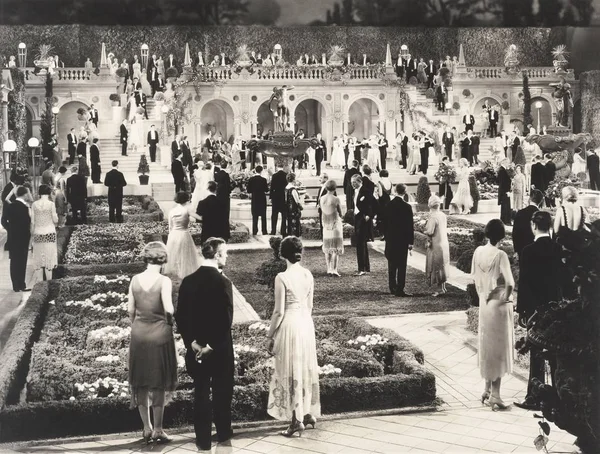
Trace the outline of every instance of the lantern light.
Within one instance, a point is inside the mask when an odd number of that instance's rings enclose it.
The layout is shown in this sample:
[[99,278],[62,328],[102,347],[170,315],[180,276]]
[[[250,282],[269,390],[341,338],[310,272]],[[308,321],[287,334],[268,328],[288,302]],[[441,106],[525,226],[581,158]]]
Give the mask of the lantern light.
[[35,148],[39,146],[39,140],[35,137],[31,137],[28,141],[28,146],[32,148]]
[[3,145],[3,148],[5,152],[15,152],[17,147],[16,141],[8,139],[10,140],[6,140]]

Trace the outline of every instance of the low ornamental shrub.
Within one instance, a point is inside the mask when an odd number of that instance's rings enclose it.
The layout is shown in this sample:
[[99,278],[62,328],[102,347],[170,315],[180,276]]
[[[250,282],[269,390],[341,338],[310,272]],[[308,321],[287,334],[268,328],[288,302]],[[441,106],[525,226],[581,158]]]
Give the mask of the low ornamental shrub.
[[178,70],[174,67],[171,67],[166,70],[166,77],[171,78],[175,78],[179,76],[179,74]]
[[128,71],[124,68],[121,67],[117,69],[115,73],[117,77],[122,78],[123,78],[127,77]]

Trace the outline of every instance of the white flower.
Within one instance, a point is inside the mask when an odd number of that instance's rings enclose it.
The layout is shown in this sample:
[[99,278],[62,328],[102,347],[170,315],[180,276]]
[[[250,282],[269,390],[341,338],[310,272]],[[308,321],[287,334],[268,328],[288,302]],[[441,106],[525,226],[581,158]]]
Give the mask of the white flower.
[[74,396],[71,396],[69,399],[69,401],[75,401],[76,400]]
[[360,348],[361,350],[365,350],[366,348],[363,344]]
[[127,397],[126,393],[125,392],[121,392],[120,395],[120,397]]

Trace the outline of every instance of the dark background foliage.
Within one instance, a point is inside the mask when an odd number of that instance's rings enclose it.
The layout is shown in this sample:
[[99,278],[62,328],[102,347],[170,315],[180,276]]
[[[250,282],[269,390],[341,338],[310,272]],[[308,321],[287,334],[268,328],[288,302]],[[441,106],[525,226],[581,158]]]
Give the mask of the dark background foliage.
[[142,42],[148,44],[151,52],[164,57],[173,52],[179,61],[183,61],[185,42],[189,43],[192,55],[202,50],[205,59],[222,51],[233,57],[238,46],[245,44],[252,50],[264,53],[269,52],[276,43],[282,44],[284,60],[295,62],[300,54],[306,53],[320,55],[328,51],[331,45],[341,45],[351,53],[354,61],[366,54],[374,62],[385,60],[386,43],[391,43],[392,55],[397,55],[401,44],[407,44],[413,55],[437,59],[442,57],[458,55],[459,45],[463,44],[467,64],[475,66],[502,66],[504,51],[510,44],[516,44],[523,56],[521,63],[525,66],[552,66],[551,48],[567,42],[567,29],[563,27],[553,28],[434,28],[384,27],[288,27],[284,28],[257,26],[98,26],[62,25],[46,26],[27,25],[23,26],[0,26],[0,55],[16,55],[18,43],[23,42],[28,45],[28,64],[31,65],[39,44],[51,44],[66,66],[82,66],[88,56],[95,65],[99,64],[101,43],[106,42],[107,52],[113,52],[118,59],[126,58],[131,60],[134,54],[139,55]]

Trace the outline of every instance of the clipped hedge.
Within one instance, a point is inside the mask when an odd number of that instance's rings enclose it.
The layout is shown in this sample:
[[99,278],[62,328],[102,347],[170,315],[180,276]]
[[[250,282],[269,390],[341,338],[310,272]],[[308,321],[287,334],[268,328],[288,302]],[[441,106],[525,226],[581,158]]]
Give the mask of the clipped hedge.
[[[123,223],[162,221],[164,219],[164,215],[158,203],[151,197],[145,196],[125,196],[123,199]],[[105,196],[94,196],[88,198],[88,208],[87,224],[102,224],[109,223],[108,198]]]
[[393,58],[397,55],[401,44],[407,44],[411,54],[436,60],[446,55],[458,55],[459,47],[462,43],[467,65],[504,67],[504,51],[510,44],[517,44],[520,61],[523,66],[552,66],[551,50],[555,45],[567,43],[567,28],[449,28],[321,26],[301,27],[230,26],[157,26],[20,25],[0,27],[0,55],[15,55],[19,42],[25,42],[28,48],[28,64],[32,65],[33,56],[40,44],[51,44],[67,67],[74,66],[82,67],[87,56],[98,66],[100,55],[100,43],[106,43],[107,52],[113,52],[117,58],[131,60],[134,54],[140,55],[140,47],[142,43],[148,44],[151,54],[166,56],[173,52],[178,61],[183,61],[185,46],[188,42],[193,56],[199,51],[204,52],[205,61],[221,51],[233,57],[240,45],[245,44],[250,49],[265,54],[277,43],[282,46],[284,59],[294,63],[298,55],[306,53],[320,55],[328,50],[332,44],[340,45],[350,52],[355,60],[367,54],[371,61],[385,62],[386,42],[391,44]]

